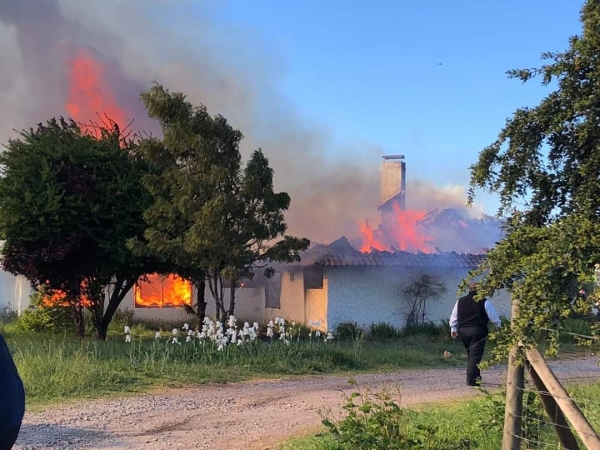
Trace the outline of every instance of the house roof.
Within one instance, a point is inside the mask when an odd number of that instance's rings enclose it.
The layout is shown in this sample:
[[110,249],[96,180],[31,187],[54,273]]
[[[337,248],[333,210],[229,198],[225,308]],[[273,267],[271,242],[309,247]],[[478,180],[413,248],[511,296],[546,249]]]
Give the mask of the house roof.
[[479,265],[485,258],[485,254],[459,254],[455,252],[439,252],[434,254],[416,253],[401,251],[380,251],[373,249],[369,252],[362,252],[356,249],[352,245],[345,237],[342,237],[328,245],[319,244],[309,249],[301,255],[301,262],[296,264],[303,266],[321,265],[326,266],[389,266],[422,267],[467,268],[473,268]]

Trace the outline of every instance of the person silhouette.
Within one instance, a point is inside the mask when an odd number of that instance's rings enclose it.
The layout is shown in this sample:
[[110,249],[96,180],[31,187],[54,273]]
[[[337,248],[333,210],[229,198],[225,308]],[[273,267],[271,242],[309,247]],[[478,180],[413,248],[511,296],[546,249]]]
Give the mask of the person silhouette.
[[0,333],[0,450],[10,450],[16,441],[20,431],[25,410],[25,394],[23,384],[14,361],[3,336]]
[[478,366],[483,357],[485,347],[485,343],[488,333],[488,323],[491,321],[499,326],[501,322],[491,302],[487,299],[475,300],[475,296],[477,291],[477,285],[471,282],[468,294],[458,299],[454,306],[450,319],[451,334],[452,338],[460,338],[466,350],[468,358],[467,367],[466,384],[470,386],[476,386],[481,384],[481,374]]

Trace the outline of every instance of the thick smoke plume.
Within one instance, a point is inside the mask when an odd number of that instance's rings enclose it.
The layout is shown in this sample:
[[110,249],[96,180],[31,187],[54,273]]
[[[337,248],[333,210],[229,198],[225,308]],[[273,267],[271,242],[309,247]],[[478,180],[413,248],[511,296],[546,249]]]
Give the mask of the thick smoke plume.
[[[110,114],[116,101],[127,120],[135,119],[133,129],[156,132],[156,125],[147,119],[138,94],[155,80],[175,91],[186,92],[191,101],[204,103],[212,114],[221,113],[246,135],[243,151],[247,154],[256,147],[263,148],[275,170],[277,188],[290,192],[292,203],[288,216],[289,232],[320,242],[330,241],[342,235],[355,236],[365,217],[377,217],[376,209],[379,199],[379,164],[383,150],[375,144],[358,139],[352,142],[338,143],[331,131],[298,115],[289,101],[278,92],[277,87],[284,72],[281,61],[261,51],[262,45],[252,31],[228,28],[212,20],[212,3],[193,1],[172,2],[123,0],[96,2],[76,0],[1,0],[0,7],[0,143],[14,135],[13,129],[27,128],[50,117],[73,114],[73,97],[79,95],[73,88],[74,64],[86,59],[98,63],[85,66],[86,71],[95,71],[101,82],[97,98],[91,99],[93,104]],[[407,151],[409,176],[407,202],[409,207],[427,210],[464,205],[466,195],[462,188],[440,189],[429,183],[410,179],[410,155]]]

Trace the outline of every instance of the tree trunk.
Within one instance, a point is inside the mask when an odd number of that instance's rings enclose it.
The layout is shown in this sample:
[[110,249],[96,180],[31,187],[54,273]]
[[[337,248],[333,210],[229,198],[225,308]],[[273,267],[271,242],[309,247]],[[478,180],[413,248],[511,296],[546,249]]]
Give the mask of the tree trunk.
[[202,325],[206,316],[206,311],[207,305],[205,297],[206,285],[206,280],[204,279],[198,283],[196,288],[197,298],[197,308],[198,328],[202,327]]
[[230,296],[230,302],[229,306],[228,317],[230,317],[234,315],[235,303],[235,295],[236,289],[235,282],[231,281]]
[[220,320],[223,324],[227,317],[224,302],[224,289],[222,276],[219,272],[218,279],[219,296],[220,300],[219,302],[220,310]]
[[75,319],[75,323],[77,327],[77,335],[79,339],[83,339],[85,336],[85,323],[84,318],[83,307],[80,301],[78,301],[74,309]]
[[137,280],[135,277],[134,279],[125,281],[116,280],[115,287],[111,295],[109,302],[103,315],[102,319],[97,328],[97,340],[106,340],[108,328],[118,308],[125,296],[132,288]]

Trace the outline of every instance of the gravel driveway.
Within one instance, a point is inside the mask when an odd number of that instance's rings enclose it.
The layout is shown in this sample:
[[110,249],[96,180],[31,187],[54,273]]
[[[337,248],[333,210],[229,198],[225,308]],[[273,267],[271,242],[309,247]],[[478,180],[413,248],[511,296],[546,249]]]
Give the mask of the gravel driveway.
[[[250,382],[227,385],[213,385],[165,391],[132,397],[93,401],[26,415],[16,449],[171,449],[197,448],[258,449],[271,449],[284,439],[315,427],[321,422],[317,411],[325,406],[335,408],[341,401],[341,391],[348,391],[347,377],[330,376],[298,378],[291,380]],[[481,395],[478,391],[464,386],[464,371],[460,368],[442,370],[408,371],[383,374],[367,374],[354,377],[360,385],[377,389],[384,386],[401,384],[402,389],[402,404],[408,405],[426,402],[445,401]],[[562,381],[600,379],[597,357],[556,362],[550,364]],[[505,368],[500,367],[484,372],[485,385],[492,388],[500,384],[504,376]]]

